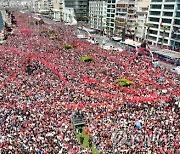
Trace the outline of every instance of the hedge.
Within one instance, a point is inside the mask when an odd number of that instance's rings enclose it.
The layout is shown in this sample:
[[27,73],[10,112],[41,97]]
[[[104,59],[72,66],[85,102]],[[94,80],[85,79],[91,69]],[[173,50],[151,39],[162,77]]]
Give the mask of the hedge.
[[94,61],[93,57],[89,56],[83,56],[80,58],[82,62],[85,62]]
[[133,84],[133,82],[129,80],[124,78],[119,78],[121,79],[118,79],[114,82],[117,84],[121,86],[121,87],[125,87],[129,86]]
[[63,48],[67,50],[72,48],[74,47],[70,44],[65,44],[64,43]]
[[50,39],[54,40],[61,41],[61,38],[59,38],[56,36],[50,36]]

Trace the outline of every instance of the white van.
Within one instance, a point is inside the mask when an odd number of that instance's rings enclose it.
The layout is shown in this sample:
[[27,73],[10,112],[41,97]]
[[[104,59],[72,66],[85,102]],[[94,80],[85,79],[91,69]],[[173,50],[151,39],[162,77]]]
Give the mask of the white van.
[[177,74],[180,74],[180,66],[178,66],[174,68],[173,67],[172,71]]

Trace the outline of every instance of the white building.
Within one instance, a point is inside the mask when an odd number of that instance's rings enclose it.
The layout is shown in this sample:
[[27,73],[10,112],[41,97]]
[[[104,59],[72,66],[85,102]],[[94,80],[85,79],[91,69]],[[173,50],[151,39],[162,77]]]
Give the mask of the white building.
[[76,25],[77,23],[76,19],[75,21],[75,16],[74,9],[70,7],[65,7],[65,3],[64,0],[52,0],[52,4],[53,8],[52,9],[53,13],[53,17],[55,21],[63,21],[72,25]]
[[[174,47],[175,45],[175,47],[180,49],[180,41],[179,36],[180,38],[180,34],[178,31],[180,28],[180,0],[151,0],[151,2],[149,8],[148,16],[148,20],[147,22],[152,24],[152,27],[148,28],[150,29],[146,31],[146,33],[148,41],[152,43],[152,44],[156,44]],[[162,26],[166,26],[168,30],[163,30]],[[173,34],[174,32],[175,30],[175,34]]]
[[146,23],[148,11],[148,8],[151,0],[143,0],[141,1],[137,1],[136,4],[136,21],[137,25],[136,25],[137,27],[136,34],[135,34],[138,41],[143,40],[141,39],[145,39]]
[[58,20],[61,21],[63,20],[63,13],[64,15],[63,8],[65,7],[64,4],[64,0],[52,0],[53,10],[53,18],[58,21]]
[[63,13],[63,19],[62,20],[70,25],[77,25],[77,20],[76,22],[74,10],[73,8],[65,7],[64,6]]
[[125,27],[127,30],[127,25],[128,11],[128,7],[129,5],[128,0],[119,0],[117,3],[116,7],[116,11],[115,26],[115,34],[117,35],[121,35],[122,32]]
[[117,0],[107,0],[107,21],[106,19],[107,27],[107,31],[109,31],[111,35],[113,35],[115,31],[115,24],[116,10],[116,4]]
[[106,13],[107,9],[107,4],[105,0],[90,0],[89,3],[89,21],[91,28],[96,28],[94,29],[102,30],[106,28],[106,23],[107,11]]

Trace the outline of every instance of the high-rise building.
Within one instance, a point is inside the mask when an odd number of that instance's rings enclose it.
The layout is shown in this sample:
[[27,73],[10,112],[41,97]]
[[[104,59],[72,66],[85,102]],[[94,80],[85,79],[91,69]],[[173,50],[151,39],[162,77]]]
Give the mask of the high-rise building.
[[149,27],[146,32],[147,37],[148,41],[152,43],[153,44],[163,45],[171,47],[179,48],[180,46],[180,41],[179,36],[180,38],[180,32],[177,31],[180,29],[180,0],[151,0],[150,7],[149,5],[148,19]]
[[107,17],[106,21],[107,27],[107,31],[108,31],[112,34],[114,34],[115,28],[115,24],[116,10],[116,4],[117,0],[107,0]]
[[100,30],[104,30],[106,27],[106,21],[107,11],[106,13],[107,9],[107,4],[105,0],[90,0],[89,3],[89,21],[91,28],[94,28]]
[[64,10],[63,12],[64,4],[64,0],[52,0],[53,10],[53,15],[54,13],[53,18],[59,20],[59,21],[63,20],[63,16],[64,12],[63,14]]
[[128,0],[119,0],[117,3],[116,7],[116,11],[115,26],[115,33],[116,35],[120,35],[125,27],[126,30],[127,26],[128,12],[128,7],[129,5]]
[[126,36],[133,38],[137,38],[137,40],[141,40],[145,35],[145,26],[148,10],[148,6],[150,2],[150,0],[118,0],[116,4],[116,8],[115,25],[115,35],[117,35],[121,34],[123,30],[125,30]]
[[148,11],[149,5],[151,0],[138,0],[136,3],[136,18],[135,31],[135,35],[137,40],[140,41],[144,39],[145,39],[146,23]]
[[89,0],[64,0],[65,4],[65,7],[72,8],[73,8],[76,16],[76,18],[78,21],[82,20],[86,20],[88,15],[89,4]]

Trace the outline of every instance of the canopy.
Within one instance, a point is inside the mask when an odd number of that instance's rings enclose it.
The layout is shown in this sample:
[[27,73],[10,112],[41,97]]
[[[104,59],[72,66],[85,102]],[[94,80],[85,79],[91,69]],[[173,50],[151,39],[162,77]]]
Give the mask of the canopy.
[[123,43],[134,47],[140,47],[141,45],[141,43],[134,41],[130,39],[126,39]]
[[112,37],[113,40],[117,41],[121,41],[123,39],[120,37]]

